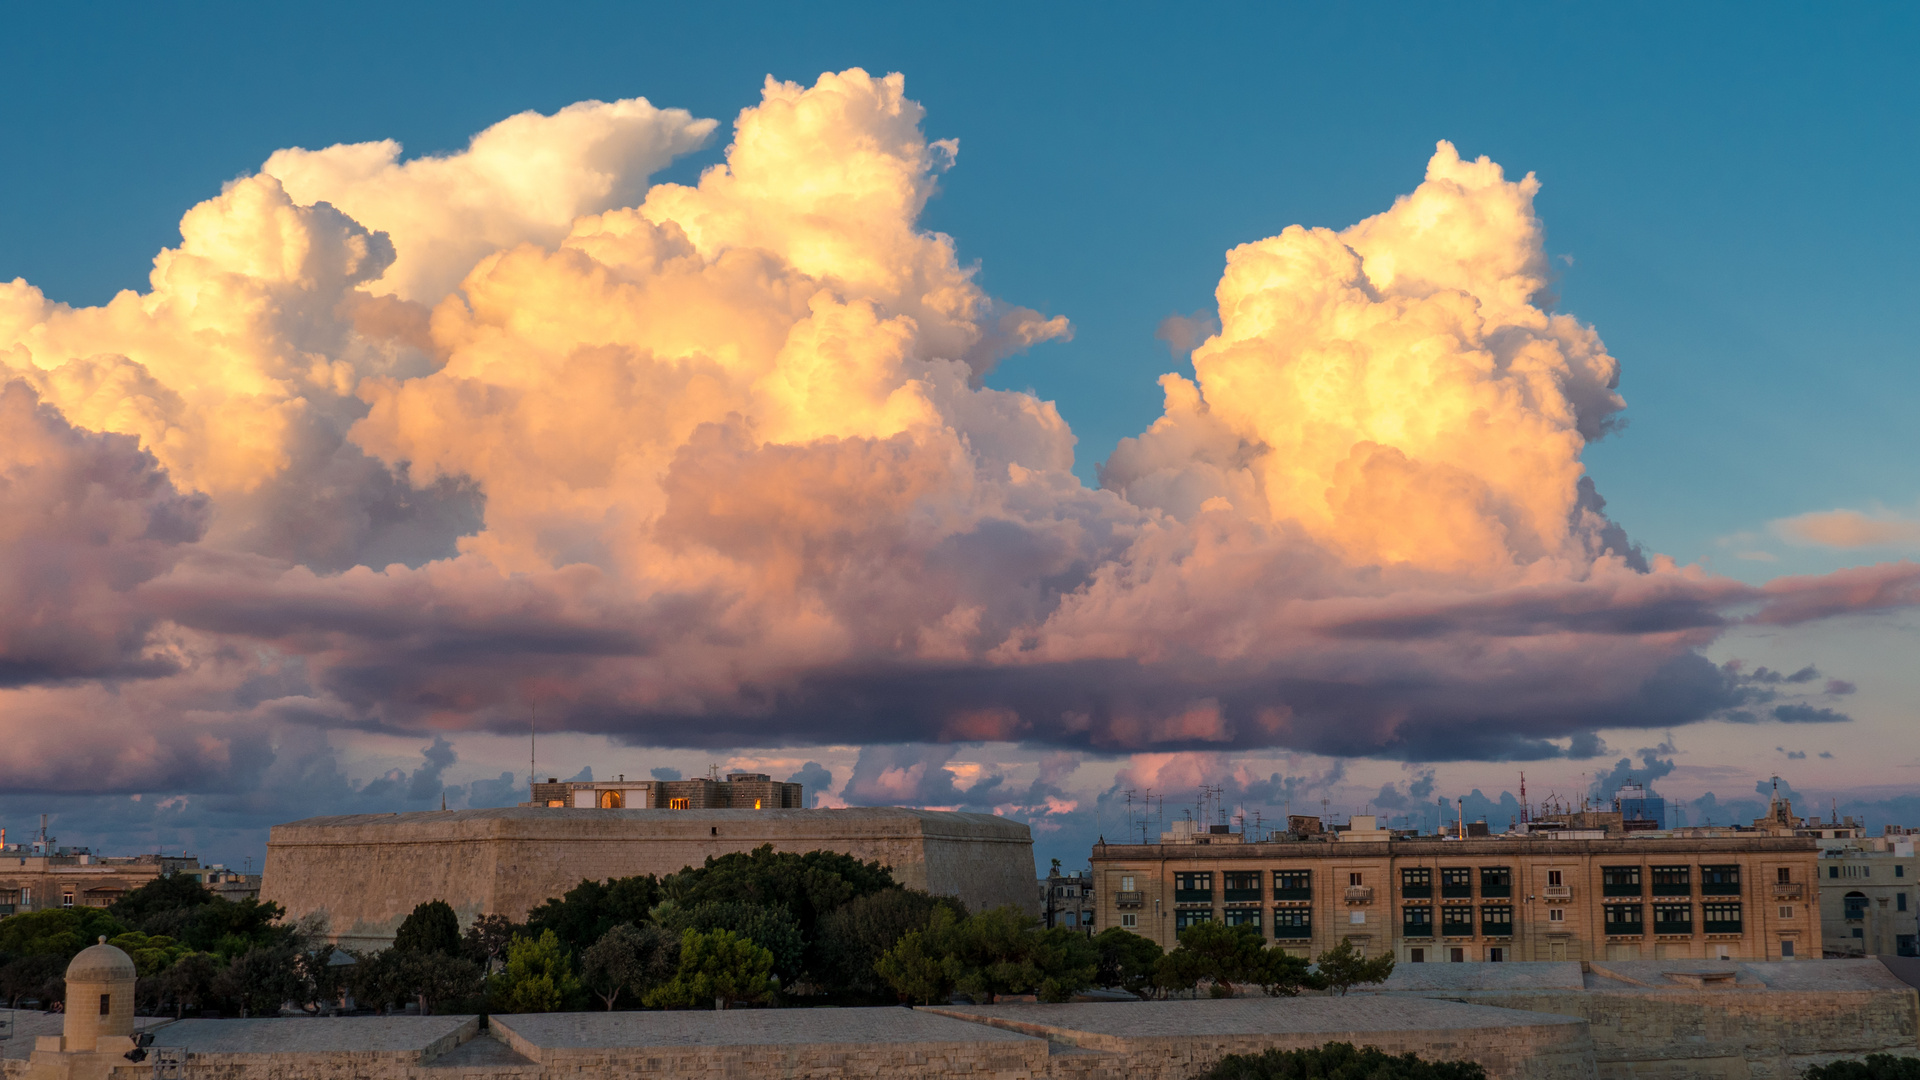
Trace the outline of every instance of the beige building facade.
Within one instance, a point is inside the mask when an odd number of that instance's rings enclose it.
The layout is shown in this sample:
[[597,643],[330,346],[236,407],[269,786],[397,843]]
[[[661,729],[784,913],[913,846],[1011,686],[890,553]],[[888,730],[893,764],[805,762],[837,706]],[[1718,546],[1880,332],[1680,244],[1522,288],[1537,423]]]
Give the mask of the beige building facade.
[[165,857],[157,855],[106,858],[80,850],[35,851],[23,847],[0,851],[0,916],[60,908],[107,907],[125,894],[161,876],[178,872],[203,874],[196,857]]
[[1194,835],[1183,842],[1095,846],[1091,857],[1101,928],[1119,925],[1172,948],[1181,929],[1203,920],[1258,927],[1265,939],[1302,955],[1315,955],[1348,938],[1365,953],[1410,962],[1733,958],[1753,960],[1818,958],[1821,953],[1816,841],[1775,836],[1700,839],[1513,836],[1399,839],[1358,817],[1354,829],[1316,839],[1247,843],[1237,834]]

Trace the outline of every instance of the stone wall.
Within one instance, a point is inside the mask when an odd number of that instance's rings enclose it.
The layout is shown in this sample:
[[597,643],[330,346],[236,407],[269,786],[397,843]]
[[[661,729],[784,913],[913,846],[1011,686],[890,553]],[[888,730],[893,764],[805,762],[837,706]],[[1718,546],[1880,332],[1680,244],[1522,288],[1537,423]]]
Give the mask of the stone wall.
[[1012,903],[1032,913],[1037,905],[1031,834],[1026,825],[990,815],[879,808],[828,810],[709,810],[701,811],[510,808],[317,818],[274,827],[270,836],[261,898],[286,906],[291,919],[325,915],[333,940],[353,948],[382,948],[416,905],[436,898],[450,903],[465,925],[481,914],[502,914],[519,921],[534,907],[585,880],[672,873],[713,856],[752,850],[766,843],[783,852],[834,851],[889,865],[901,885],[957,896],[974,909]]

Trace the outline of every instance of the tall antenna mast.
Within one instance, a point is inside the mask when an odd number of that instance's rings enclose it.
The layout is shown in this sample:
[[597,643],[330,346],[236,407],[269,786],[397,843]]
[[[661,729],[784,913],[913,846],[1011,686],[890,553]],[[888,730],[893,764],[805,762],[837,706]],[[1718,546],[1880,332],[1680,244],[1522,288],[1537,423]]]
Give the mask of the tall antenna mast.
[[1520,774],[1520,789],[1519,793],[1520,809],[1520,823],[1526,823],[1530,821],[1527,799],[1524,770]]
[[529,722],[530,762],[529,771],[530,799],[532,799],[532,785],[537,783],[536,745],[537,699],[532,706]]

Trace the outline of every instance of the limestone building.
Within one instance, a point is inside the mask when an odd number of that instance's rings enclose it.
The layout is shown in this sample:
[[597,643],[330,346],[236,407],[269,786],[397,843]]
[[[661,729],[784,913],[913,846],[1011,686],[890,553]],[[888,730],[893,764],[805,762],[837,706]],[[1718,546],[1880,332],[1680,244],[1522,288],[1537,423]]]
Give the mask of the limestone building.
[[1822,839],[1818,871],[1820,913],[1825,955],[1830,957],[1889,956],[1920,956],[1920,857],[1916,857],[1914,836],[1891,828],[1881,837],[1852,836]]
[[1181,929],[1204,920],[1259,927],[1263,936],[1301,955],[1317,954],[1347,938],[1370,955],[1391,954],[1401,962],[1457,961],[1819,958],[1821,937],[1816,879],[1818,842],[1794,836],[1755,835],[1690,839],[1640,835],[1573,839],[1545,834],[1405,839],[1378,827],[1374,818],[1355,815],[1346,831],[1279,834],[1281,838],[1255,844],[1225,828],[1165,834],[1161,844],[1099,844],[1092,853],[1100,927],[1123,926],[1172,948]]
[[27,844],[0,845],[0,916],[65,907],[107,907],[122,896],[160,876],[174,873],[205,874],[196,857],[148,855],[111,857],[97,855],[85,848],[62,848],[43,835],[42,839]]
[[326,917],[333,940],[352,948],[382,948],[417,904],[436,899],[448,902],[466,923],[485,913],[523,920],[530,909],[586,880],[672,873],[719,855],[766,846],[785,852],[834,851],[891,866],[895,880],[906,886],[959,897],[973,909],[1010,904],[1037,913],[1031,833],[1027,825],[991,815],[896,808],[647,810],[523,807],[312,818],[271,829],[261,899],[284,905],[291,921],[317,914]]

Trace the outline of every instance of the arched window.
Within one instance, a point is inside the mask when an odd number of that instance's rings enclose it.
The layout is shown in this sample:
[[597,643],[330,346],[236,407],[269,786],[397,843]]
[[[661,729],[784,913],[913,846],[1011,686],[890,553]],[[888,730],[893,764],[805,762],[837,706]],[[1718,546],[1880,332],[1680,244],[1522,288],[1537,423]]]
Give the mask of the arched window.
[[1868,898],[1862,893],[1858,891],[1848,892],[1843,899],[1845,908],[1845,919],[1852,921],[1864,920],[1868,905]]
[[600,808],[624,808],[623,792],[616,790],[604,790],[600,792],[599,804]]

